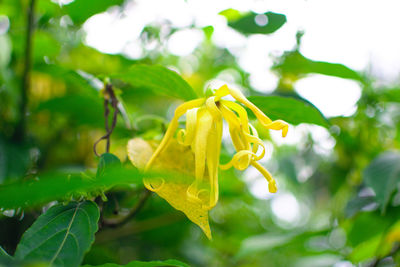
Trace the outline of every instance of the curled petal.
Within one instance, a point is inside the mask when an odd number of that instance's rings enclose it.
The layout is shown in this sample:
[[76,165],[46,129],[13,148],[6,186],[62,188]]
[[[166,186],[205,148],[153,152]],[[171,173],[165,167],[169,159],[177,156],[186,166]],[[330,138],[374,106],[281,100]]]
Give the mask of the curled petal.
[[249,122],[246,110],[240,105],[231,101],[221,100],[221,103],[232,110],[234,110],[239,116],[240,120],[240,124],[242,129],[245,133],[249,133]]
[[178,142],[183,145],[187,146],[191,144],[195,136],[196,127],[197,119],[197,114],[198,108],[195,108],[188,110],[186,114],[186,130],[182,129],[178,132],[177,137]]
[[234,155],[231,161],[226,164],[222,165],[220,165],[220,168],[224,170],[228,169],[233,166],[234,167],[239,170],[243,171],[244,170],[251,164],[252,164],[253,160],[250,161],[248,160],[249,156],[255,158],[256,156],[256,154],[249,150],[241,150]]
[[276,183],[271,174],[260,164],[256,161],[253,161],[252,164],[256,169],[262,173],[264,177],[265,177],[269,184],[268,183],[269,192],[271,193],[275,193],[277,192],[277,188]]
[[[236,103],[228,101],[221,100],[221,104],[222,104],[232,109],[238,113],[240,120],[240,124],[242,131],[242,133],[246,139],[242,141],[245,143],[245,149],[249,149],[251,145],[250,143],[253,143],[252,150],[256,154],[260,145],[263,149],[260,156],[258,156],[256,160],[258,160],[264,157],[265,153],[265,148],[263,142],[258,138],[258,134],[256,130],[249,122],[246,110],[243,107]],[[251,133],[250,135],[249,127],[252,131],[253,135]]]
[[265,147],[263,143],[259,137],[254,135],[247,134],[246,137],[246,138],[248,142],[253,144],[253,146],[252,151],[255,155],[258,151],[259,146],[261,146],[262,150],[261,154],[259,156],[255,156],[254,159],[255,160],[257,161],[261,159],[265,156]]
[[143,182],[145,186],[145,187],[151,191],[156,192],[161,190],[165,184],[165,179],[161,177],[156,177],[158,178],[144,179]]
[[247,136],[249,142],[253,143],[252,150],[255,153],[259,152],[258,151],[259,146],[263,147],[262,148],[262,151],[260,155],[261,156],[258,156],[256,160],[259,160],[264,157],[265,153],[265,147],[261,139],[259,138],[258,133],[254,126],[253,125],[249,123],[249,124],[251,131],[251,137]]
[[282,135],[284,138],[287,134],[288,130],[288,125],[285,121],[279,120],[275,120],[277,121],[273,121],[267,124],[264,124],[261,120],[262,125],[267,128],[269,129],[276,130],[282,130]]
[[267,116],[256,106],[247,99],[239,90],[232,88],[228,88],[230,94],[234,99],[243,104],[247,107],[252,111],[263,126],[268,129],[277,130],[282,130],[282,135],[284,138],[287,134],[288,130],[288,124],[285,122],[281,120],[273,121]]

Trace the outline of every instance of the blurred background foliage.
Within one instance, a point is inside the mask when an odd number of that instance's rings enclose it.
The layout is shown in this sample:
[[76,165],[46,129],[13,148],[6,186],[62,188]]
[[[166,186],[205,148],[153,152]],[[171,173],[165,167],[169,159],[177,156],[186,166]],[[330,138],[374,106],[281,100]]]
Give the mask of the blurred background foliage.
[[[384,86],[375,84],[368,72],[356,71],[342,64],[311,60],[300,52],[302,32],[298,32],[296,45],[290,50],[275,56],[271,69],[279,78],[274,92],[265,93],[252,87],[248,73],[241,67],[235,53],[214,43],[212,26],[175,28],[168,20],[142,26],[139,40],[142,54],[136,58],[122,53],[104,53],[86,44],[84,23],[95,14],[108,11],[124,16],[123,9],[136,1],[110,0],[75,0],[65,5],[47,0],[1,0],[0,5],[0,184],[0,247],[0,260],[7,261],[6,253],[24,261],[24,248],[16,249],[22,235],[43,212],[48,210],[48,216],[61,211],[48,206],[56,201],[94,199],[100,207],[99,224],[94,243],[81,253],[82,261],[67,266],[82,264],[97,265],[107,263],[125,264],[133,260],[150,261],[173,259],[195,266],[399,266],[400,216],[400,91],[398,85]],[[214,238],[210,242],[194,224],[156,195],[143,197],[139,173],[130,166],[125,149],[128,140],[134,137],[160,139],[175,108],[181,101],[201,96],[212,81],[220,84],[224,82],[242,88],[252,101],[273,119],[283,119],[290,123],[295,142],[280,140],[255,124],[267,146],[270,158],[264,163],[278,180],[279,192],[275,195],[267,194],[267,186],[262,177],[251,169],[245,172],[220,171],[220,202],[209,214]],[[355,81],[361,88],[361,94],[351,115],[326,118],[310,101],[298,95],[294,87],[296,81],[317,74]],[[119,102],[119,111],[116,127],[111,136],[111,158],[122,163],[125,169],[99,182],[98,158],[93,151],[93,143],[105,134],[103,98],[105,81],[110,81]],[[228,26],[246,38],[255,34],[271,34],[273,38],[287,20],[286,15],[270,12],[259,14],[228,9],[220,13]],[[175,32],[187,29],[200,30],[203,40],[189,56],[178,56],[167,50],[167,43]],[[107,225],[107,221],[123,218],[140,201],[143,206],[134,217],[116,225]],[[229,158],[233,149],[229,142],[224,142],[222,160]],[[104,143],[99,143],[98,154],[105,152]],[[111,160],[103,157],[99,169]],[[169,266],[158,262],[151,266]],[[28,233],[22,241],[27,246]],[[42,216],[36,222],[45,220]]]

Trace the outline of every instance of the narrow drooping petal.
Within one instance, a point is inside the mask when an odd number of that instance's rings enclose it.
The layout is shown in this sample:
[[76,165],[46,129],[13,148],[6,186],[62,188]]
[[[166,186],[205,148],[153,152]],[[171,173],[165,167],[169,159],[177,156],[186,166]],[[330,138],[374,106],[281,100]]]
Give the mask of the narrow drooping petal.
[[224,118],[227,122],[229,127],[230,135],[234,146],[236,150],[237,151],[241,150],[246,149],[245,145],[240,135],[240,130],[239,132],[240,126],[240,122],[232,111],[222,104],[220,104],[220,109]]
[[277,192],[277,188],[276,183],[271,174],[260,164],[256,161],[253,161],[252,164],[257,170],[261,172],[266,179],[267,179],[268,183],[269,192],[274,193],[275,193]]
[[213,97],[206,100],[206,106],[213,118],[212,128],[209,135],[207,142],[207,163],[208,171],[210,182],[210,192],[209,207],[210,209],[217,204],[219,191],[218,188],[218,171],[220,154],[222,137],[222,115],[215,103],[215,99]]
[[[220,104],[222,113],[226,121],[228,122],[231,138],[237,152],[233,157],[231,161],[226,164],[220,166],[221,169],[226,169],[233,167],[239,170],[245,170],[250,164],[257,168],[262,173],[269,183],[269,192],[276,192],[276,184],[269,172],[262,167],[257,161],[264,157],[265,153],[265,147],[263,143],[259,138],[256,129],[249,123],[246,110],[240,105],[236,103],[224,100],[220,100]],[[243,96],[240,91],[235,92],[235,91],[228,88],[221,87],[218,91],[221,96],[225,95],[227,91],[237,100],[247,106],[254,106],[252,110],[258,113],[259,117],[265,120],[265,118],[270,119]],[[270,125],[276,126],[277,121],[273,122],[271,121]],[[257,155],[260,146],[262,149],[261,154]],[[277,128],[283,129],[283,133],[286,135],[285,128]],[[234,112],[238,114],[237,116]]]
[[258,160],[262,159],[265,155],[265,148],[264,144],[260,138],[259,139],[258,133],[254,126],[253,125],[249,123],[249,124],[252,134],[246,136],[249,142],[253,143],[252,151],[257,154],[259,146],[261,146],[262,150],[261,154],[255,158]]
[[211,114],[207,109],[203,107],[198,112],[198,117],[196,129],[197,129],[193,144],[192,145],[192,150],[194,151],[195,159],[195,180],[192,185],[189,186],[187,193],[188,197],[193,201],[206,202],[205,197],[202,195],[203,198],[200,198],[200,192],[206,192],[203,194],[207,194],[207,192],[203,191],[205,182],[204,180],[206,164],[207,148],[207,142],[212,128],[213,118]]
[[287,134],[288,130],[288,124],[285,122],[281,120],[272,121],[269,117],[264,114],[259,108],[252,103],[238,90],[232,88],[228,88],[225,84],[225,86],[223,86],[219,89],[216,91],[220,91],[219,95],[225,95],[230,94],[233,98],[247,107],[251,110],[263,126],[264,127],[268,129],[277,130],[282,130],[282,135],[284,138]]

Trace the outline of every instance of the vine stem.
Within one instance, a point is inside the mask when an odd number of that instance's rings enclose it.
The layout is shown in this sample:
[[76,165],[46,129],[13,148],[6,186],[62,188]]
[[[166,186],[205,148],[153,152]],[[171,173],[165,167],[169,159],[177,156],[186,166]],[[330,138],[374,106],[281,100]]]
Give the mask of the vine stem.
[[[106,134],[96,141],[93,146],[93,150],[96,156],[99,156],[97,152],[97,145],[100,141],[105,140],[106,140],[106,152],[109,153],[110,145],[110,138],[113,131],[116,125],[117,121],[117,116],[119,112],[118,103],[119,105],[119,103],[116,97],[111,84],[107,83],[105,86],[104,93],[104,112],[105,126]],[[109,106],[110,104],[114,111],[111,126],[110,128],[109,124],[109,115],[110,111]]]
[[[117,117],[120,112],[119,106],[120,104],[115,94],[112,86],[110,83],[106,83],[103,93],[104,93],[104,112],[105,126],[106,134],[100,138],[95,142],[93,146],[93,150],[96,156],[99,156],[96,149],[99,142],[106,139],[106,152],[109,153],[110,145],[110,138],[116,125],[117,121]],[[103,202],[99,196],[96,200],[100,208],[100,217],[101,215],[99,226],[116,227],[124,224],[137,215],[144,206],[151,194],[150,190],[144,189],[139,198],[135,206],[130,210],[128,214],[122,217],[117,218],[109,219],[103,217]],[[113,107],[113,115],[111,125],[110,127],[109,123],[109,118],[110,110],[109,106]],[[117,207],[119,205],[115,199]],[[115,212],[118,213],[118,211]]]

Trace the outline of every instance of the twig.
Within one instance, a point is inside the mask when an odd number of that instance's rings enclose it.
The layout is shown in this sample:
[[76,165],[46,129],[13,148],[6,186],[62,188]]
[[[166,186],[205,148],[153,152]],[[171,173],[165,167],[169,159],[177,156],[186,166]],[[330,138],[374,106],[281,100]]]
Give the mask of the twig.
[[103,226],[112,227],[117,227],[123,225],[138,214],[139,212],[144,206],[151,194],[151,191],[144,189],[137,203],[136,204],[130,211],[126,216],[118,218],[113,219],[109,219],[103,218],[102,224]]
[[161,215],[157,217],[153,217],[140,221],[136,221],[128,223],[121,227],[114,229],[104,229],[96,234],[96,244],[102,244],[107,243],[129,236],[151,230],[171,224],[175,223],[184,219],[183,213],[179,212],[168,212],[168,213]]
[[[117,116],[119,112],[118,105],[118,101],[113,90],[112,85],[108,83],[105,87],[104,96],[104,110],[105,126],[106,134],[94,143],[93,149],[96,156],[99,156],[96,149],[98,143],[103,140],[106,140],[106,151],[108,154],[110,147],[110,138],[113,131],[116,125],[117,121]],[[109,124],[109,115],[110,111],[109,106],[110,104],[114,111],[111,126],[110,128]]]
[[31,0],[28,7],[27,16],[28,16],[27,21],[26,28],[25,51],[24,66],[23,70],[21,86],[20,112],[20,117],[15,129],[14,137],[17,141],[21,141],[24,139],[26,132],[26,118],[28,98],[28,93],[30,86],[30,76],[31,62],[31,58],[33,47],[32,42],[34,30],[34,18],[35,6],[36,0]]

